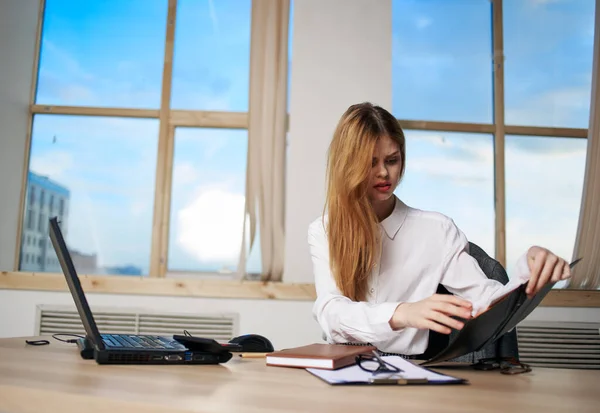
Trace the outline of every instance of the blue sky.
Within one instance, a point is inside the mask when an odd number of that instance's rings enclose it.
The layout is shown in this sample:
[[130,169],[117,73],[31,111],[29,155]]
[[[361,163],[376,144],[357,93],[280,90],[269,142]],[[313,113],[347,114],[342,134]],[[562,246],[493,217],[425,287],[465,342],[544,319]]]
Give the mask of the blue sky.
[[[149,263],[158,121],[145,119],[117,119],[39,115],[34,120],[31,169],[68,186],[72,193],[67,241],[76,250],[98,254],[99,264],[108,266],[134,264],[147,272]],[[47,0],[36,102],[42,104],[159,108],[167,0],[140,0],[91,2]],[[393,0],[393,34],[393,114],[402,119],[492,123],[491,9],[489,0]],[[594,2],[590,0],[504,0],[506,119],[511,124],[543,126],[587,127],[591,76]],[[247,142],[245,131],[178,129],[176,133],[172,199],[169,268],[182,271],[233,269],[241,235]],[[538,138],[506,136],[506,154],[508,267],[531,244],[542,244],[570,259],[576,231],[586,151],[586,140]],[[179,0],[171,106],[178,109],[247,111],[250,22],[250,0]],[[494,254],[493,141],[492,135],[407,131],[407,174],[397,194],[413,207],[439,211],[452,217],[469,238]],[[215,240],[217,228],[229,235]],[[257,268],[256,254],[249,265]]]

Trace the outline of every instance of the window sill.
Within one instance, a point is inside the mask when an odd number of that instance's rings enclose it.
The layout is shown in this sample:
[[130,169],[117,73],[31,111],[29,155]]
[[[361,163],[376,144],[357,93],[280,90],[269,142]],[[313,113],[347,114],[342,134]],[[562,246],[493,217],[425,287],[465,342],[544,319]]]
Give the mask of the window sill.
[[[179,296],[213,298],[285,300],[296,301],[314,301],[316,297],[314,283],[296,283],[226,280],[222,279],[162,278],[131,276],[116,276],[80,275],[82,286],[87,293],[99,293],[168,296]],[[67,291],[67,286],[63,274],[19,272],[10,272],[2,271],[0,275],[0,289],[15,290],[58,291]],[[600,291],[588,290],[552,290],[540,305],[550,307],[579,307],[596,308],[600,307]]]
[[[316,296],[314,284],[252,281],[245,281],[226,279],[157,278],[151,277],[127,276],[79,275],[81,283],[86,293],[101,293],[143,295],[176,296],[215,298],[252,299],[286,300],[301,301],[314,301]],[[2,271],[0,275],[0,289],[30,290],[43,291],[67,291],[67,286],[64,275],[53,273],[10,272]]]

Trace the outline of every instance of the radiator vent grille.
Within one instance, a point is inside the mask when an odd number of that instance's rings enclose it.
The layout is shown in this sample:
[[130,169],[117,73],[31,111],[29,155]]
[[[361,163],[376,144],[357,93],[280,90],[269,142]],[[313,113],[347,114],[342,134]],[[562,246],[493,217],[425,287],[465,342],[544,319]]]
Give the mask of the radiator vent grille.
[[517,326],[517,330],[520,360],[533,366],[544,367],[581,369],[600,369],[600,323],[556,322],[525,321]]
[[[94,318],[101,334],[152,334],[161,335],[182,334],[186,329],[191,335],[227,341],[238,335],[238,314],[202,314],[160,313],[143,309],[119,308],[92,308]],[[63,306],[37,305],[36,328],[35,335],[50,335],[58,333],[85,334],[79,315],[75,307]]]

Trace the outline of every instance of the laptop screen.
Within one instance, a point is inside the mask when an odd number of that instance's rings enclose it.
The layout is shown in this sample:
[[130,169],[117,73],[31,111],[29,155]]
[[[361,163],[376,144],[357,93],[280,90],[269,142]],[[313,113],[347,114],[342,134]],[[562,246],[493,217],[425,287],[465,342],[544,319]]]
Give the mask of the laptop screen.
[[50,219],[50,237],[54,248],[73,298],[89,340],[96,345],[98,349],[104,349],[104,345],[86,298],[62,234],[57,218],[54,217]]

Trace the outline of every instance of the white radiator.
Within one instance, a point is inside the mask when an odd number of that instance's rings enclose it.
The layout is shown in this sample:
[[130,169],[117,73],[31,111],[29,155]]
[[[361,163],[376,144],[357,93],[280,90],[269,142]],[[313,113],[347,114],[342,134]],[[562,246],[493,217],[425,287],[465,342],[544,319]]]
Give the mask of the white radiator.
[[[239,327],[239,314],[203,313],[198,314],[190,313],[167,313],[135,308],[93,308],[92,310],[94,318],[100,333],[141,334],[151,334],[162,335],[183,334],[184,329],[193,335],[223,341],[227,341],[238,335]],[[86,334],[75,306],[36,305],[35,335],[50,335],[59,333]]]
[[587,369],[600,369],[600,323],[558,322],[524,321],[517,326],[519,353],[521,361],[532,366],[562,368]]

